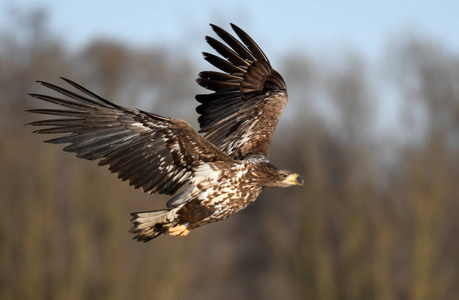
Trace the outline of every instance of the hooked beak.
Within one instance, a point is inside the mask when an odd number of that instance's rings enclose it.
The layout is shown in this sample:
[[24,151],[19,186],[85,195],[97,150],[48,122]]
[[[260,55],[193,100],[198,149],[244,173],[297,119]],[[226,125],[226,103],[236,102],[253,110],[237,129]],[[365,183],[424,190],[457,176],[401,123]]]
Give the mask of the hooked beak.
[[290,185],[299,185],[304,186],[304,180],[302,176],[298,174],[292,174],[288,176],[283,182]]

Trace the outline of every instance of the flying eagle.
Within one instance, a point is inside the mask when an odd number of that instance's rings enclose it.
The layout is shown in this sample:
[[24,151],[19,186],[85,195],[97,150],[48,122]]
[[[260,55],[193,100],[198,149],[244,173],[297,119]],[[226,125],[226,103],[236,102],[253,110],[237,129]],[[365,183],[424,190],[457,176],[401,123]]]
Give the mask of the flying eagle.
[[32,113],[51,115],[57,118],[33,122],[29,125],[46,127],[33,132],[41,134],[60,134],[62,136],[46,141],[55,144],[69,144],[62,150],[76,153],[78,157],[90,160],[99,160],[99,165],[108,165],[109,170],[136,188],[142,188],[144,192],[176,195],[167,202],[167,208],[159,210],[133,213],[131,232],[136,234],[134,239],[145,242],[165,233],[175,236],[185,236],[193,229],[209,223],[225,219],[251,204],[265,187],[285,187],[304,184],[303,177],[290,171],[279,169],[268,160],[268,149],[281,114],[287,103],[286,85],[280,74],[272,68],[268,58],[250,36],[238,27],[230,24],[240,41],[220,27],[210,25],[224,43],[207,36],[206,41],[220,56],[204,52],[204,59],[223,72],[207,71],[201,72],[196,82],[213,93],[197,95],[200,130],[200,134],[183,120],[166,117],[144,111],[125,108],[108,101],[69,79],[61,78],[78,91],[71,91],[46,82],[38,81],[42,85],[67,97],[56,97],[40,94],[30,94],[34,98],[58,105],[56,109],[30,109]]

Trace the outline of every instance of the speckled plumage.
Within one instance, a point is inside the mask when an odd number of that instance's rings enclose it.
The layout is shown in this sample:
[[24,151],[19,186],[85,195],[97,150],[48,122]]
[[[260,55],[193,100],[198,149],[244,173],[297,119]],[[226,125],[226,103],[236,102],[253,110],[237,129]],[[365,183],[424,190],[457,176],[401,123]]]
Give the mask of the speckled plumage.
[[267,157],[269,146],[279,118],[287,103],[287,94],[284,80],[271,66],[266,56],[254,41],[243,31],[235,25],[231,25],[241,42],[219,27],[212,25],[213,30],[227,45],[207,36],[207,41],[223,58],[204,52],[204,58],[224,73],[209,71],[201,72],[197,82],[214,93],[197,95],[200,129],[201,135],[183,120],[165,117],[139,110],[124,108],[106,100],[68,79],[63,79],[81,93],[76,93],[46,82],[40,84],[68,97],[64,98],[38,94],[31,94],[34,98],[61,106],[64,109],[33,109],[29,112],[54,116],[58,118],[32,122],[33,126],[45,127],[34,132],[42,134],[59,134],[62,136],[46,141],[57,144],[69,144],[63,150],[76,153],[78,157],[90,160],[100,160],[98,165],[106,165],[123,180],[128,180],[129,184],[151,194],[156,193],[176,195],[167,202],[167,208],[162,210],[132,213],[133,232],[137,240],[146,242],[164,233],[179,236],[187,235],[194,228],[229,217],[254,201],[264,187],[284,187],[303,184],[302,177],[289,171],[280,170],[270,163]]

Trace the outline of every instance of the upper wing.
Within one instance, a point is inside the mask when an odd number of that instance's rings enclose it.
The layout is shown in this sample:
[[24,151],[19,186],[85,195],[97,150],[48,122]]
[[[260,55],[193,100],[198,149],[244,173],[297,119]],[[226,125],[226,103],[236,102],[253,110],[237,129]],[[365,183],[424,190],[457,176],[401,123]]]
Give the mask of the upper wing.
[[201,72],[197,81],[201,86],[216,92],[209,94],[196,95],[196,100],[203,104],[197,107],[201,132],[205,133],[205,137],[220,149],[234,159],[242,159],[252,154],[267,156],[272,137],[279,119],[287,103],[287,95],[286,86],[280,74],[272,68],[268,59],[256,43],[242,30],[234,25],[230,24],[242,43],[224,30],[214,25],[210,25],[216,33],[229,47],[210,37],[206,37],[207,42],[225,59],[208,53],[203,53],[205,59],[213,65],[225,73],[210,71]]
[[98,96],[72,81],[62,78],[85,95],[78,94],[48,83],[39,82],[43,85],[68,97],[67,99],[37,94],[30,94],[35,98],[65,107],[67,109],[33,109],[28,111],[35,113],[57,116],[60,118],[33,122],[29,125],[49,127],[34,131],[35,133],[50,134],[69,134],[46,141],[57,144],[70,143],[63,150],[77,153],[78,157],[90,160],[101,159],[98,165],[109,165],[109,170],[118,173],[119,179],[126,180],[136,188],[142,187],[145,192],[154,193],[174,194],[204,164],[220,161],[227,161],[231,159],[220,151],[197,132],[186,122],[178,119],[168,118],[146,112],[127,109],[112,103]]

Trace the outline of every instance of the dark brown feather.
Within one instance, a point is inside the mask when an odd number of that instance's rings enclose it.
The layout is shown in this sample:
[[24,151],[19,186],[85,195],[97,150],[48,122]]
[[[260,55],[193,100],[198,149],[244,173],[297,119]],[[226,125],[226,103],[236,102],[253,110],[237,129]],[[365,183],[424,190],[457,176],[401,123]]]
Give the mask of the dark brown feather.
[[239,76],[243,76],[242,75],[245,71],[244,69],[234,65],[227,61],[215,55],[205,52],[203,52],[204,59],[206,60],[214,66],[219,69],[223,71],[231,74],[235,74]]
[[68,110],[56,109],[33,109],[29,112],[40,114],[58,116],[64,118],[43,120],[30,123],[31,126],[45,127],[34,131],[40,134],[47,134],[56,133],[65,135],[46,141],[55,144],[69,144],[63,150],[76,153],[78,157],[90,160],[102,159],[98,165],[108,165],[111,171],[117,173],[119,178],[126,180],[136,188],[142,187],[145,192],[154,193],[174,194],[193,174],[195,168],[203,164],[219,161],[230,161],[228,157],[198,133],[187,123],[178,119],[168,118],[146,112],[127,109],[112,103],[91,92],[70,80],[63,79],[85,95],[79,94],[45,82],[39,83],[68,97],[67,99],[36,94],[30,94],[35,98],[65,107]]
[[241,41],[219,27],[211,25],[213,30],[227,45],[220,42],[210,37],[206,37],[207,41],[223,58],[204,52],[205,59],[225,73],[210,71],[201,72],[196,82],[215,93],[197,95],[196,99],[202,104],[197,107],[197,112],[201,115],[198,120],[200,125],[200,132],[204,132],[206,138],[224,152],[234,159],[243,159],[250,155],[258,155],[267,156],[271,139],[280,116],[287,102],[286,86],[281,76],[271,66],[266,56],[260,48],[243,30],[232,24],[233,29]]

